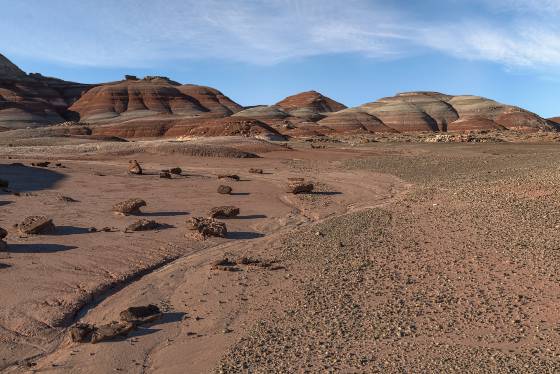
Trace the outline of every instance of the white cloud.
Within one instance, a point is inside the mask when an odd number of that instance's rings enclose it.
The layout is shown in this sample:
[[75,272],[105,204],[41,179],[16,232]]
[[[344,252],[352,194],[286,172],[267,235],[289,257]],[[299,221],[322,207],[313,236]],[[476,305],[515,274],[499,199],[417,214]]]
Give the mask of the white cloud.
[[[560,0],[477,0],[475,5],[467,0],[455,0],[458,10],[450,17],[438,17],[438,1],[426,0],[426,7],[432,7],[433,16],[419,15],[409,11],[405,1],[396,1],[390,6],[379,0],[289,0],[183,0],[152,1],[130,0],[82,0],[79,5],[70,0],[53,0],[46,2],[39,0],[0,0],[0,41],[3,51],[9,55],[23,55],[69,64],[104,66],[150,66],[161,60],[200,58],[215,58],[257,64],[272,64],[287,60],[334,53],[358,53],[374,58],[396,58],[412,53],[435,51],[463,58],[493,61],[509,66],[535,67],[560,66],[560,29],[554,22],[560,12]],[[470,8],[470,13],[462,16],[461,9]]]

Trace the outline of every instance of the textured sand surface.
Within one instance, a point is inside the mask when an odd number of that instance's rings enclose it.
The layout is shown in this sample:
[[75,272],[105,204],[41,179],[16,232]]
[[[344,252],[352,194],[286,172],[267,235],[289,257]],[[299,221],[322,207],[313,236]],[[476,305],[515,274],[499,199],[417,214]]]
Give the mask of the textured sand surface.
[[[0,310],[0,354],[7,372],[99,373],[117,371],[135,373],[236,372],[270,373],[301,372],[555,372],[560,370],[558,355],[558,247],[560,163],[555,145],[481,144],[392,144],[374,143],[348,149],[333,145],[321,150],[294,143],[295,150],[263,153],[261,159],[240,159],[142,155],[138,159],[149,172],[144,176],[125,176],[126,159],[61,161],[68,167],[43,169],[2,165],[0,171],[22,195],[1,195],[3,213],[0,226],[11,230],[7,240],[13,248],[0,269],[0,287],[5,295]],[[117,318],[120,311],[130,306],[156,303],[165,312],[162,318],[117,341],[94,344],[70,343],[64,330],[73,322],[107,323]],[[143,215],[174,227],[153,233],[83,232],[83,227],[123,226],[134,218],[114,216],[110,211],[111,204],[133,195],[147,200]],[[185,217],[203,215],[214,205],[240,206],[242,217],[225,220],[231,235],[198,243],[185,238]],[[50,214],[60,228],[56,235],[19,238],[9,226],[28,214]],[[316,194],[294,196],[284,193],[286,179],[300,176],[315,181]],[[233,260],[245,255],[272,264],[268,267],[237,264],[238,271],[214,270],[211,263],[225,257]],[[241,176],[240,182],[228,182],[238,195],[217,195],[217,174],[234,173]],[[180,165],[189,176],[170,180],[157,178],[156,170]],[[58,202],[58,194],[70,196],[79,202]],[[247,173],[250,167],[265,169],[262,176]],[[114,289],[103,289],[111,281],[120,285]],[[98,287],[97,297],[86,297]]]

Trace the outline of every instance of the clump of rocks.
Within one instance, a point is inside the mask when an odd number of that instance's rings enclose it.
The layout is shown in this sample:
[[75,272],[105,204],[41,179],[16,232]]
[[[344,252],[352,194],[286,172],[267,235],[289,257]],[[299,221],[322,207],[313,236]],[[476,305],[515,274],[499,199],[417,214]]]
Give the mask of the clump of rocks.
[[186,219],[187,229],[191,231],[190,235],[199,240],[204,240],[209,237],[226,237],[227,231],[226,224],[222,222],[217,221],[213,218],[197,217],[190,217]]
[[217,190],[218,193],[221,194],[231,194],[232,190],[233,189],[229,186],[225,185],[220,185]]
[[286,192],[294,194],[309,193],[313,191],[314,187],[313,183],[309,182],[306,182],[304,178],[288,178],[288,182]]
[[85,343],[89,342],[93,344],[104,341],[108,341],[120,337],[124,337],[140,325],[154,321],[162,315],[161,310],[155,305],[151,304],[147,306],[130,307],[120,313],[120,321],[113,321],[107,324],[98,326],[85,323],[79,323],[69,329],[70,339],[74,342]]
[[4,228],[0,227],[0,252],[5,252],[8,250],[8,246],[6,240],[5,242],[5,237],[6,239],[8,233]]
[[214,218],[230,218],[238,216],[240,212],[240,208],[233,206],[218,206],[220,207],[215,207],[210,210],[209,217]]
[[255,174],[264,174],[263,169],[257,168],[251,168],[247,171],[250,173]]
[[218,179],[228,179],[238,181],[240,180],[240,177],[238,175],[232,174],[220,174],[219,176],[218,174]]
[[125,232],[142,231],[146,231],[155,230],[159,228],[160,226],[156,221],[152,220],[145,219],[141,219],[132,223],[125,228]]
[[132,198],[125,201],[115,204],[112,209],[115,213],[123,215],[135,214],[140,213],[140,208],[147,205],[145,201],[141,199],[137,198]]
[[18,231],[22,234],[29,235],[52,234],[55,230],[55,226],[51,218],[44,216],[27,216],[22,222],[17,225]]
[[128,171],[129,174],[140,175],[142,175],[143,171],[142,168],[139,163],[135,160],[129,160]]

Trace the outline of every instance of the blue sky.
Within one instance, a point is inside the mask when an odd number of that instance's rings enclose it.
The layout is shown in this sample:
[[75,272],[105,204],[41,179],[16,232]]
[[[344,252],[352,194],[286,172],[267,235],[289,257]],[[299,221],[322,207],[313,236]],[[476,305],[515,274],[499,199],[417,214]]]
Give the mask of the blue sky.
[[559,95],[560,75],[560,0],[343,0],[79,0],[0,0],[0,51],[24,70],[81,82],[101,82],[121,79],[124,74],[149,75],[164,75],[181,82],[213,86],[243,105],[273,103],[291,94],[306,90],[315,89],[351,107],[402,91],[427,90],[456,94],[474,94],[521,106],[545,116],[560,115]]

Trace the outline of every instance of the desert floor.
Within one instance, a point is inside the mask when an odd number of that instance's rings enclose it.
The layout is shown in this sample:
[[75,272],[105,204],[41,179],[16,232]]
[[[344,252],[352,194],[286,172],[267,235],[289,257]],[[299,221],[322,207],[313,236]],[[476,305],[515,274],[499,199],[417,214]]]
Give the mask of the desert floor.
[[[434,372],[556,372],[560,370],[560,147],[550,144],[404,144],[374,143],[352,147],[333,144],[317,150],[298,142],[293,149],[259,153],[261,158],[198,157],[172,154],[56,158],[64,167],[37,168],[29,165],[40,158],[3,157],[0,162],[0,178],[9,180],[12,193],[0,193],[0,226],[8,230],[9,253],[0,253],[0,371],[64,373],[143,373]],[[126,307],[155,303],[165,312],[163,317],[119,340],[94,344],[71,343],[66,330],[76,322],[109,323]],[[225,220],[229,237],[198,242],[186,236],[185,218],[206,215],[213,206],[234,205],[242,209],[239,217]],[[154,219],[167,226],[159,231],[126,233],[122,228],[139,217],[114,215],[111,205],[132,196],[147,200],[140,217]],[[26,216],[41,214],[51,216],[57,226],[56,234],[21,237],[12,226]],[[212,270],[211,263],[222,258],[236,259],[243,255],[273,263],[270,267],[238,265],[238,271]],[[287,177],[304,177],[316,183],[316,193],[293,195],[284,192]],[[127,160],[135,157],[148,173],[134,177],[126,174]],[[185,175],[170,180],[158,178],[159,169],[181,166]],[[216,177],[223,173],[239,174],[242,180],[224,182]],[[232,185],[233,195],[216,194],[218,184]],[[249,174],[248,168],[264,168],[265,174]],[[91,232],[90,228],[111,227],[110,231]]]

